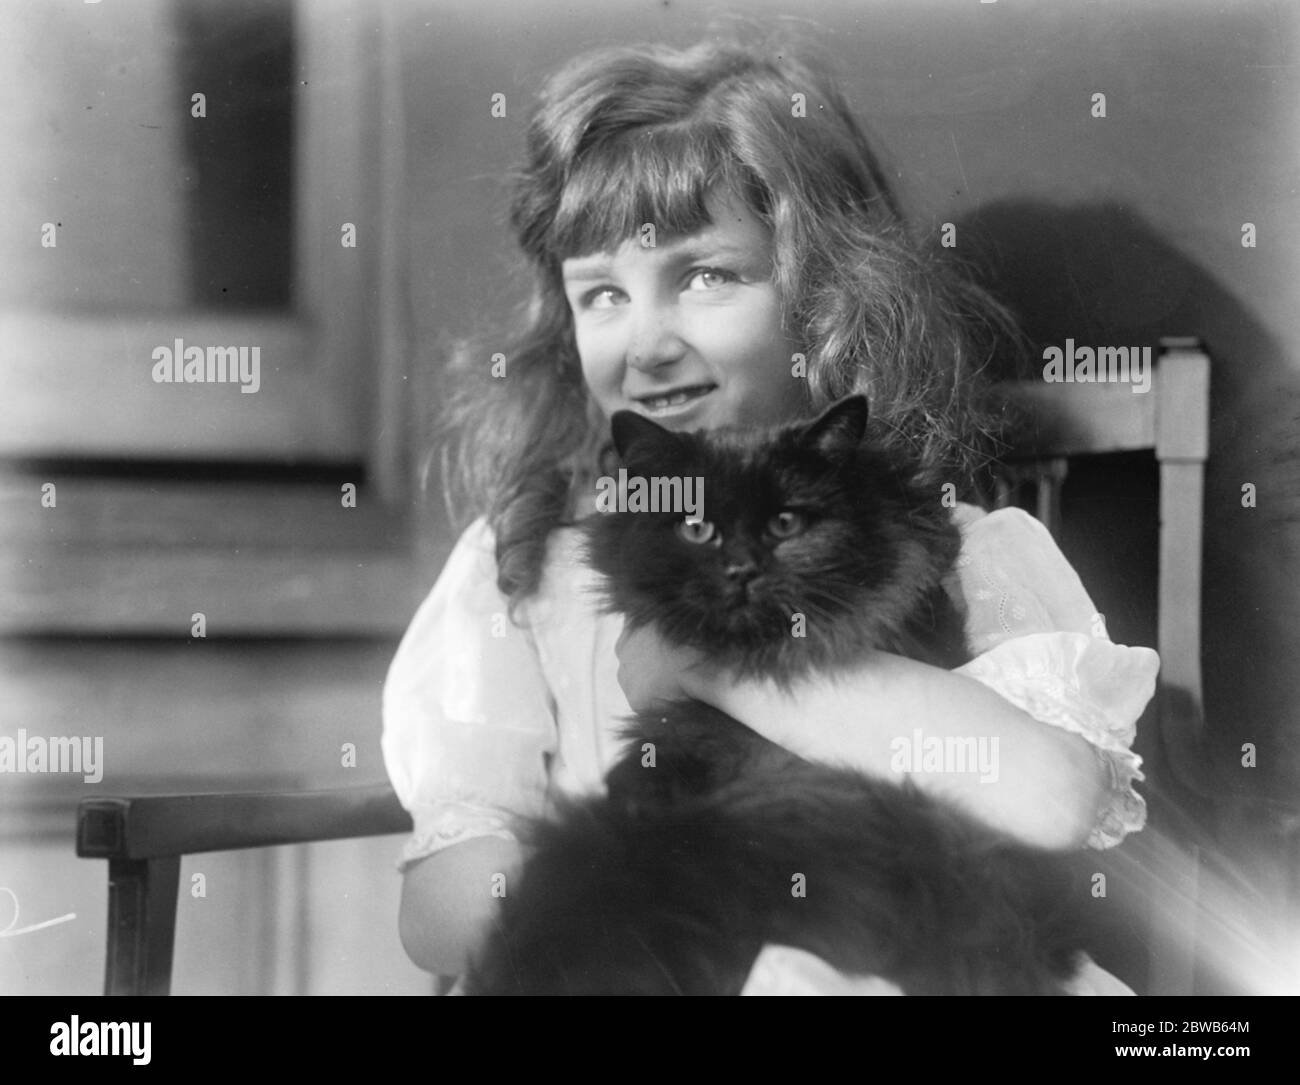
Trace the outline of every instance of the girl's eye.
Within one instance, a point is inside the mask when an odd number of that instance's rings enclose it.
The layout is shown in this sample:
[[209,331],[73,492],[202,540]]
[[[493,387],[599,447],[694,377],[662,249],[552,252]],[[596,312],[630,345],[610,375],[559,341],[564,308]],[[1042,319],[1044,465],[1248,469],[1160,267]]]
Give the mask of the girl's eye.
[[736,281],[736,276],[730,272],[715,268],[701,268],[693,271],[689,280],[688,288],[700,290],[713,290],[732,282]]
[[791,537],[803,531],[806,526],[805,517],[797,511],[785,510],[770,519],[767,526],[769,533],[777,539],[783,539]]
[[689,543],[702,545],[709,544],[715,546],[720,545],[721,537],[712,523],[705,521],[693,522],[688,520],[676,525],[676,531],[680,538]]
[[615,307],[622,292],[612,287],[602,287],[587,292],[581,297],[582,307],[589,309],[601,309]]

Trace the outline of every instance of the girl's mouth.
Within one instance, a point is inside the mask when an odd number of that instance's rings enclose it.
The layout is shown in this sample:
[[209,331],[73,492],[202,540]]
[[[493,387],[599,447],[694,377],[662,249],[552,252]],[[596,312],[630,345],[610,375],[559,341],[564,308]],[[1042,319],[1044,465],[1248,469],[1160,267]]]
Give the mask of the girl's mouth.
[[637,397],[634,401],[640,405],[644,413],[651,417],[663,417],[683,413],[691,408],[702,398],[715,389],[715,385],[707,384],[680,388],[658,395]]

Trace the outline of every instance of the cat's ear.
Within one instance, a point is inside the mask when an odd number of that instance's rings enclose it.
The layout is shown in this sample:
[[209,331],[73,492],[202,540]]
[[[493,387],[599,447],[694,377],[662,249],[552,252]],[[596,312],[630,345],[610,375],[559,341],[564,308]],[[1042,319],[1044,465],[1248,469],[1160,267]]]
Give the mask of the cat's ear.
[[615,447],[621,459],[629,465],[642,461],[657,462],[681,450],[676,436],[670,431],[634,411],[621,410],[614,413],[611,419],[611,432]]
[[859,393],[844,398],[829,407],[805,428],[802,441],[824,454],[833,457],[845,454],[857,448],[865,435],[869,412],[867,398]]

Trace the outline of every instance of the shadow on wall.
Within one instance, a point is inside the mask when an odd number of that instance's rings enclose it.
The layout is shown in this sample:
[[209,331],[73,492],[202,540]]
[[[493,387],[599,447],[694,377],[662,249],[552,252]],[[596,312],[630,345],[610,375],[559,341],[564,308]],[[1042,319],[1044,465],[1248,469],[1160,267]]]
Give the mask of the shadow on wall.
[[[1211,444],[1206,483],[1202,630],[1207,733],[1206,774],[1218,797],[1247,804],[1300,803],[1300,745],[1294,706],[1300,702],[1300,669],[1281,664],[1300,657],[1300,596],[1295,587],[1300,549],[1300,345],[1283,345],[1231,289],[1156,233],[1141,217],[1114,203],[1059,206],[1037,201],[1002,201],[978,209],[959,223],[962,250],[980,279],[1017,312],[1034,349],[1029,362],[1039,374],[1043,347],[1073,339],[1077,345],[1147,345],[1169,335],[1200,337],[1212,357]],[[1077,566],[1117,640],[1154,644],[1156,512],[1154,470],[1116,461],[1096,496],[1071,495],[1077,516],[1065,526]],[[1242,767],[1242,743],[1256,744],[1258,768]],[[1255,485],[1257,508],[1243,507],[1243,484]],[[1080,474],[1076,486],[1087,493],[1093,481]]]

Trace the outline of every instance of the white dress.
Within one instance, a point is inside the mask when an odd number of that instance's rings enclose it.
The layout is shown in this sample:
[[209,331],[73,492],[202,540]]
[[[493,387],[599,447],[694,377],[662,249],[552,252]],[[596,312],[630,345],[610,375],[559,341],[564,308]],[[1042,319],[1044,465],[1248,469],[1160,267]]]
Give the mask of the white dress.
[[[618,683],[615,645],[622,628],[622,616],[601,614],[594,605],[596,577],[580,558],[575,528],[553,532],[539,591],[519,606],[520,626],[509,620],[507,601],[497,588],[493,538],[484,521],[476,521],[462,535],[428,598],[412,620],[392,664],[383,695],[383,755],[396,793],[413,818],[414,832],[401,854],[401,868],[454,844],[482,834],[510,838],[513,818],[542,814],[550,790],[573,795],[600,792],[606,772],[621,751],[616,730],[631,711]],[[1082,584],[1043,526],[1021,510],[983,511],[964,505],[955,512],[964,540],[949,591],[966,611],[966,632],[974,658],[960,669],[1043,723],[1078,733],[1098,748],[1110,768],[1110,792],[1088,842],[1094,849],[1112,846],[1145,823],[1145,804],[1132,785],[1142,779],[1139,757],[1131,751],[1136,721],[1154,691],[1158,660],[1152,649],[1114,645]]]

